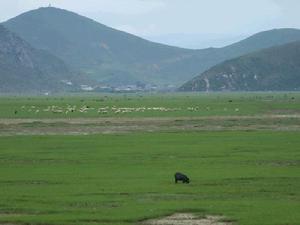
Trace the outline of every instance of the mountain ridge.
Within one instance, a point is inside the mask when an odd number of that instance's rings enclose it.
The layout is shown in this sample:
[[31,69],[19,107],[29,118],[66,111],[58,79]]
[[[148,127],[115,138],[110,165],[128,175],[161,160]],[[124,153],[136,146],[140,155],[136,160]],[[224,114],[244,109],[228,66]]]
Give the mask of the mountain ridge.
[[72,74],[61,60],[44,51],[35,49],[15,34],[8,30],[0,24],[0,92],[4,93],[9,92],[21,93],[24,92],[35,92],[62,91],[70,90],[70,88],[62,83],[61,80],[72,78]]
[[[87,74],[93,74],[102,73],[104,78],[110,78],[109,74],[118,75],[120,71],[128,71],[127,67],[131,67],[130,73],[133,77],[143,73],[143,70],[149,71],[153,71],[152,68],[144,68],[154,66],[154,63],[165,57],[172,57],[177,51],[190,52],[187,50],[150,42],[136,36],[133,36],[125,32],[115,30],[88,18],[80,16],[75,13],[51,7],[52,8],[42,8],[24,13],[17,17],[4,23],[4,25],[19,35],[35,47],[49,51],[66,62],[70,66]],[[135,61],[147,62],[145,66]],[[68,31],[63,31],[68,26]],[[69,26],[71,24],[76,24],[76,26]],[[137,67],[143,67],[142,70]],[[71,47],[76,45],[76,48]]]
[[196,75],[225,60],[232,58],[260,49],[300,39],[300,30],[292,29],[286,29],[283,36],[274,30],[269,32],[274,33],[275,35],[264,33],[264,36],[268,36],[269,41],[264,42],[260,45],[254,45],[251,41],[251,37],[235,44],[222,48],[211,48],[196,50],[187,49],[164,45],[145,40],[141,38],[122,31],[111,28],[86,17],[80,15],[66,10],[50,7],[46,7],[24,13],[5,22],[4,25],[11,30],[30,43],[33,47],[46,50],[57,57],[63,60],[70,68],[83,74],[88,78],[95,79],[100,83],[115,84],[131,84],[135,82],[149,83],[161,86],[170,84],[177,86],[192,78]]
[[258,91],[295,91],[300,90],[300,40],[282,45],[264,49],[235,58],[216,65],[198,76],[187,82],[178,89],[181,91]]

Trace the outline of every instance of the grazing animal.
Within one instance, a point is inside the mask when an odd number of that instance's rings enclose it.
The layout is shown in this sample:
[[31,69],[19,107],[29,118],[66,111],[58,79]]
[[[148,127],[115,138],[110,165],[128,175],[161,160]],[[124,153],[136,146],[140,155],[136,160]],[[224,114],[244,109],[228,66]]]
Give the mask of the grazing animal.
[[189,183],[190,182],[189,178],[185,175],[181,173],[177,172],[176,172],[174,176],[175,178],[175,183],[179,182],[177,181],[182,181],[182,183]]

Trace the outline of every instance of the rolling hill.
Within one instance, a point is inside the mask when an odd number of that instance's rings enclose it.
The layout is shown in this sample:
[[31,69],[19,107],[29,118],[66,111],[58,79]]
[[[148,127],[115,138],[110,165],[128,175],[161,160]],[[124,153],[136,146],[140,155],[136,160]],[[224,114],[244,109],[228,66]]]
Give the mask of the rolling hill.
[[262,50],[233,59],[224,62],[215,66],[183,85],[179,90],[184,91],[292,91],[300,91],[300,41],[295,42]]
[[62,80],[70,80],[74,75],[69,71],[67,67],[63,62],[63,61],[52,55],[44,51],[35,49],[16,35],[0,25],[0,93],[14,93],[35,92],[37,93],[53,91],[67,91],[73,88],[68,85],[63,83]]
[[154,43],[124,32],[113,29],[90,19],[68,11],[52,7],[48,7],[30,11],[11,19],[4,23],[5,26],[17,34],[29,43],[35,48],[45,50],[61,59],[71,68],[82,73],[85,77],[95,79],[102,83],[114,85],[131,84],[138,82],[154,84],[161,86],[168,85],[179,85],[192,78],[196,75],[225,60],[240,56],[257,50],[287,43],[293,41],[300,40],[300,30],[292,29],[281,29],[262,32],[232,45],[222,48],[211,48],[199,50],[193,50],[185,49]]
[[36,48],[46,50],[50,52],[63,60],[74,69],[82,72],[91,77],[96,78],[100,81],[116,83],[120,80],[128,81],[131,83],[140,80],[151,82],[157,80],[152,75],[159,69],[157,63],[166,60],[175,61],[182,57],[187,57],[191,55],[191,51],[157,44],[144,40],[140,38],[105,26],[87,18],[65,10],[49,7],[47,7],[25,13],[4,23],[6,27],[19,35]]

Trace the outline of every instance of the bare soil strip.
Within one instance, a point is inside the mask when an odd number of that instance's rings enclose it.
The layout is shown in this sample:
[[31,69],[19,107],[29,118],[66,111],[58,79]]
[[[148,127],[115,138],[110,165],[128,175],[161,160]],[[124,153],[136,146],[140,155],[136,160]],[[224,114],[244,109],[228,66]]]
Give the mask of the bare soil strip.
[[66,118],[56,119],[0,119],[0,136],[23,135],[54,135],[58,134],[63,135],[101,134],[114,133],[143,132],[169,132],[192,131],[211,131],[234,130],[263,130],[296,131],[300,131],[300,114],[294,114],[290,115],[273,115],[251,116],[220,116],[198,117],[170,117],[148,118],[74,118],[70,119]]
[[144,221],[142,224],[147,225],[232,225],[232,223],[230,222],[224,222],[226,218],[219,216],[205,216],[204,218],[200,218],[193,214],[189,213],[177,213],[163,218],[157,219],[152,219]]
[[138,121],[147,122],[158,121],[165,122],[177,120],[222,120],[237,119],[235,120],[244,119],[273,119],[300,118],[300,114],[282,114],[278,115],[274,114],[265,114],[267,115],[244,116],[212,116],[190,117],[144,117],[136,118],[138,117],[133,118],[125,117],[109,117],[87,118],[41,118],[43,119],[35,118],[22,118],[12,119],[0,118],[0,124],[10,124],[31,123],[35,122],[52,123],[60,123],[83,124],[109,122],[115,121],[118,122],[134,122]]

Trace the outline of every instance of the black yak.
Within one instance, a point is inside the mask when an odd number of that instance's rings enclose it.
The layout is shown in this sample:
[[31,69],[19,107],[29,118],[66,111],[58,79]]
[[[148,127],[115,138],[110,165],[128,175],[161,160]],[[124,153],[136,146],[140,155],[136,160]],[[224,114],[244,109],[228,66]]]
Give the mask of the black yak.
[[182,183],[189,183],[190,182],[189,178],[185,175],[181,173],[177,172],[176,172],[174,176],[175,178],[175,183],[179,182],[177,181],[182,181]]

